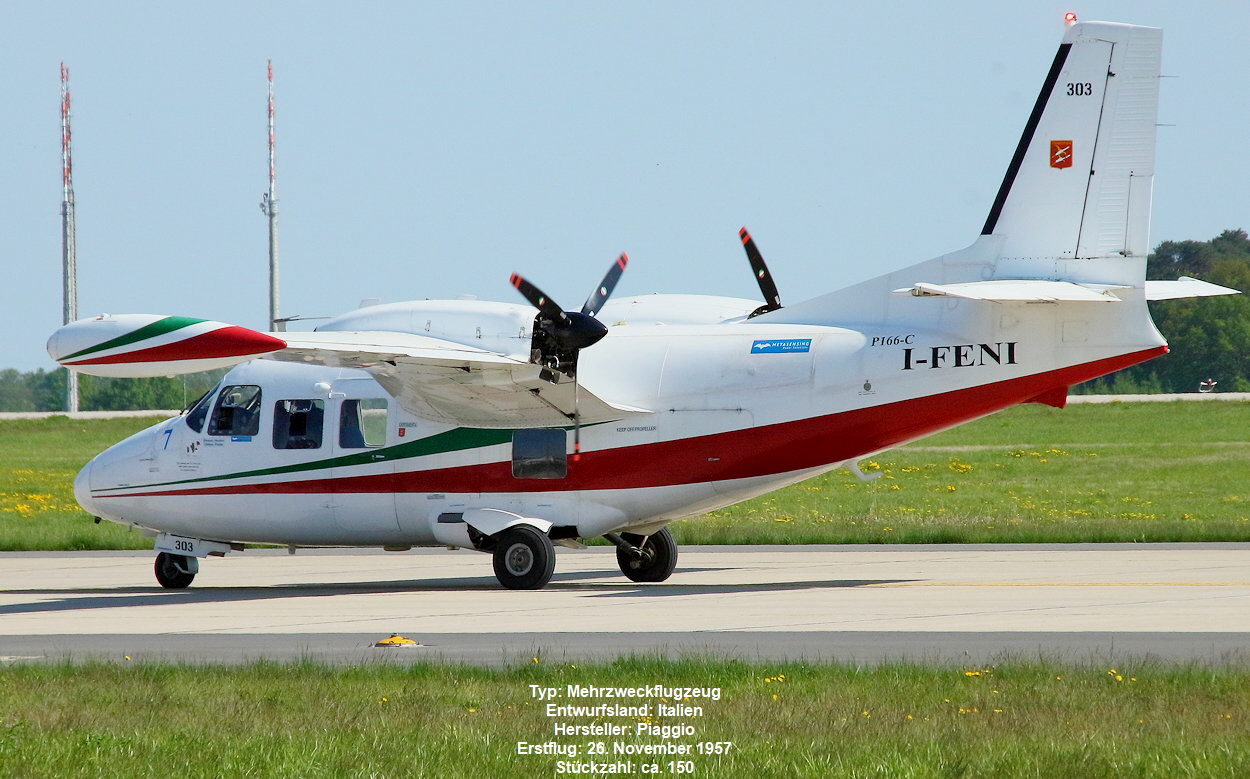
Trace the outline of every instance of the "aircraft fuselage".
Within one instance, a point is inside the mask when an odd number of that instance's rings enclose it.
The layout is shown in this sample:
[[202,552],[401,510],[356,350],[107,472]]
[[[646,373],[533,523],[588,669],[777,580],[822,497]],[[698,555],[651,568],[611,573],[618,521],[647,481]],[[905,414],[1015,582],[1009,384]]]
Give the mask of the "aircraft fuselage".
[[[1014,306],[1010,315],[968,302],[909,300],[912,307],[942,307],[942,331],[897,325],[890,329],[759,323],[739,317],[718,323],[650,324],[665,296],[651,297],[608,304],[606,321],[619,314],[607,338],[584,353],[578,379],[588,391],[610,386],[613,399],[650,412],[623,414],[617,420],[580,426],[580,453],[574,453],[574,424],[542,429],[556,451],[524,452],[526,430],[457,427],[428,421],[409,413],[364,370],[257,360],[235,367],[194,412],[159,423],[110,448],[85,467],[74,488],[81,503],[97,516],[172,534],[229,541],[308,545],[438,545],[438,517],[482,507],[550,520],[553,538],[583,538],[658,525],[735,503],[1009,405],[1034,399],[1051,402],[1071,384],[1161,352],[1161,339],[1132,347],[1074,342],[1056,349],[1052,306]],[[470,304],[458,302],[455,323],[442,325],[441,336],[474,341],[483,328],[498,333],[490,348],[522,351],[530,333],[499,322],[530,315],[525,307],[483,303],[477,320]],[[421,328],[438,320],[429,304],[413,303],[402,314]],[[228,395],[246,395],[248,421],[242,425],[222,408]],[[714,315],[754,302],[707,298]],[[1134,304],[1095,304],[1082,314],[1083,331],[1101,311]],[[335,326],[361,327],[370,311],[364,308]],[[403,309],[397,304],[380,313],[393,320]],[[368,418],[368,440],[360,436],[362,414]]]

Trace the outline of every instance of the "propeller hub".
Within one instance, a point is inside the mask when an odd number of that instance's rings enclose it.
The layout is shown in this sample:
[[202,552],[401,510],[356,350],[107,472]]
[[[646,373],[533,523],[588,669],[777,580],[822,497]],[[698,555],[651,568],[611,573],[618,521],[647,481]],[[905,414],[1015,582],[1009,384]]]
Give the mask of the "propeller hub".
[[593,316],[574,311],[564,312],[568,324],[560,322],[554,322],[550,332],[555,341],[559,343],[562,349],[575,350],[586,348],[598,342],[607,334],[608,328]]
[[628,257],[623,252],[579,311],[565,311],[535,286],[518,274],[512,274],[510,282],[539,312],[535,319],[531,349],[531,362],[543,366],[542,378],[555,384],[559,379],[558,372],[575,379],[578,353],[584,348],[594,345],[607,334],[608,328],[595,318],[607,300],[628,263]]

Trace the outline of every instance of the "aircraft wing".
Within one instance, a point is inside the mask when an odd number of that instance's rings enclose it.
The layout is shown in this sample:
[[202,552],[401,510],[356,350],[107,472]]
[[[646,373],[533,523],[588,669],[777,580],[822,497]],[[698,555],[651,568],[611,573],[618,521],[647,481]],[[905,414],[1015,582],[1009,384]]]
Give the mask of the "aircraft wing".
[[432,337],[393,332],[332,332],[281,334],[286,340],[286,347],[270,355],[270,359],[365,369],[410,412],[428,420],[464,426],[507,429],[568,425],[574,422],[575,406],[582,425],[610,421],[648,411],[605,401],[583,386],[575,388],[573,382],[562,376],[558,385],[539,378],[539,366],[511,357]]
[[539,378],[539,367],[521,359],[425,335],[387,331],[285,333],[263,333],[214,321],[156,315],[103,315],[71,323],[57,330],[48,342],[48,353],[61,365],[83,373],[114,377],[167,376],[228,367],[257,358],[367,370],[409,412],[424,419],[455,425],[504,429],[573,425],[575,412],[583,425],[611,421],[647,411],[607,402],[585,387],[576,387],[562,375],[558,385]]

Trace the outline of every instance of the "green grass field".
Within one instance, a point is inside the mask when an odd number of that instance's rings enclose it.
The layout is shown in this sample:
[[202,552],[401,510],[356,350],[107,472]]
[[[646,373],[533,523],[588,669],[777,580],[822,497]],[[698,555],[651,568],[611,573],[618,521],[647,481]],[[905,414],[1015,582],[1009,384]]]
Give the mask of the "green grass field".
[[[590,744],[732,742],[728,754],[651,758],[662,775],[723,777],[1250,776],[1250,660],[1231,658],[1216,666],[1051,661],[1045,658],[1004,658],[990,667],[757,663],[695,657],[680,661],[636,658],[577,666],[540,657],[519,667],[495,669],[446,664],[329,666],[256,662],[239,667],[131,663],[126,658],[80,664],[0,662],[0,777],[265,776],[338,777],[544,777],[557,775],[557,762],[614,761],[585,754]],[[866,484],[840,471],[674,527],[684,543],[947,541],[1250,540],[1250,405],[1232,402],[1017,408],[862,463],[881,477]],[[150,422],[136,419],[84,422],[60,419],[0,423],[0,547],[7,549],[149,548],[151,540],[110,523],[94,524],[72,501],[73,473],[93,454]],[[529,686],[646,684],[721,686],[723,699],[706,703],[693,737],[558,737]],[[578,746],[578,756],[517,755],[517,741]],[[670,724],[682,718],[654,717],[651,724]],[[608,720],[635,726],[639,717]]]
[[[654,760],[663,775],[730,777],[942,777],[975,776],[1100,777],[1247,776],[1250,772],[1250,668],[1064,666],[1037,660],[974,668],[889,665],[873,668],[797,663],[762,665],[706,659],[671,661],[633,658],[595,665],[550,664],[541,658],[523,667],[495,671],[455,665],[371,666],[348,668],[257,663],[237,668],[112,664],[14,666],[0,670],[0,775],[25,777],[240,776],[339,777],[551,777],[559,761],[612,761],[613,744],[731,742],[727,754],[633,758],[635,767]],[[582,717],[577,722],[693,724],[694,736],[556,736],[544,703],[532,697],[530,685],[566,690],[568,685],[721,687],[720,700],[688,699],[704,708],[702,717]],[[578,755],[517,755],[517,742],[575,745]],[[603,742],[607,757],[585,754]],[[668,760],[689,761],[670,769]]]
[[[1041,406],[1017,407],[860,463],[865,472],[881,476],[865,484],[842,469],[700,518],[678,522],[672,526],[679,543],[797,543],[1195,541],[1250,541],[1250,404],[1239,402],[1074,405],[1063,411]],[[0,550],[150,548],[149,538],[110,523],[93,524],[74,502],[71,483],[78,468],[94,454],[153,421],[137,419],[74,421],[61,417],[41,421],[0,421]]]
[[1014,408],[860,463],[863,472],[881,476],[865,484],[842,469],[681,525],[681,540],[687,543],[805,543],[1175,541],[1250,541],[1250,404],[1239,402],[1078,404],[1063,410],[1033,405]]

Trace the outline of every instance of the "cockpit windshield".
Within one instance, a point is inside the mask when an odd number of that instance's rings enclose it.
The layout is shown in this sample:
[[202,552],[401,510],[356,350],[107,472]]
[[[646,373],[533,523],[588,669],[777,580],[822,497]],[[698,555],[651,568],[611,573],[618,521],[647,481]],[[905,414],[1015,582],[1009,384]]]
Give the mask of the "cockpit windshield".
[[189,428],[198,433],[202,432],[203,428],[209,409],[211,406],[211,401],[220,384],[218,384],[207,391],[189,408],[185,415],[185,421]]

